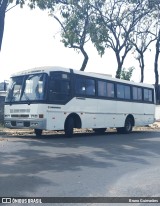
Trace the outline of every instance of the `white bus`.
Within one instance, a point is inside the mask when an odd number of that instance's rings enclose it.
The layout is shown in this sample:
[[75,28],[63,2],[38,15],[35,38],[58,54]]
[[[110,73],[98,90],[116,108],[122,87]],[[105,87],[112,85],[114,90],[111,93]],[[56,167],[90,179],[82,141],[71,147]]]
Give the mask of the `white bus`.
[[92,128],[95,132],[100,133],[105,132],[106,128],[117,128],[117,131],[121,133],[131,133],[133,126],[141,126],[148,125],[154,122],[155,112],[155,103],[154,86],[146,84],[138,83],[117,79],[101,74],[83,72],[76,70],[57,67],[43,67],[17,73],[11,76],[11,79],[8,88],[8,92],[5,101],[5,126],[9,128],[25,128],[34,129],[36,135],[41,135],[43,130],[64,130],[67,137],[68,136],[72,136],[75,128]]

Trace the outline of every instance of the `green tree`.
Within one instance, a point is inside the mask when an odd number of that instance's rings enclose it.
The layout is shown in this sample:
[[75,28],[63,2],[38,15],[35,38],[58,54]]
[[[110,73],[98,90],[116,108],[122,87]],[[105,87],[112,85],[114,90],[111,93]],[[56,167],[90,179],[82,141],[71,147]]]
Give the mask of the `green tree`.
[[[94,43],[99,49],[98,51],[100,55],[104,54],[104,51],[103,42],[100,37],[101,42],[99,42],[99,37],[97,37],[97,30],[100,26],[96,26],[96,14],[94,13],[94,9],[89,5],[93,4],[97,4],[97,1],[100,8],[101,7],[105,1],[103,0],[78,0],[80,1],[74,0],[29,0],[27,4],[31,9],[38,7],[43,10],[49,9],[51,15],[58,21],[61,27],[61,33],[62,41],[66,47],[70,48],[74,48],[76,51],[80,51],[83,55],[84,56],[84,60],[81,67],[81,70],[84,70],[87,64],[89,58],[84,46],[91,38]],[[14,0],[8,0],[6,5],[4,9],[3,19],[4,21],[6,9],[8,8],[8,5],[12,3],[19,4],[20,4],[22,8],[25,3],[27,2],[25,0],[21,0],[14,2]],[[103,40],[106,40],[107,36],[107,33],[105,29],[104,33],[105,33]],[[1,32],[1,41],[2,43],[3,32]],[[0,24],[0,28],[4,28],[4,25]],[[0,1],[4,1],[5,3],[5,0],[0,0]]]
[[[101,17],[101,21],[98,22],[104,26],[100,28],[106,28],[108,31],[108,39],[106,42],[105,46],[108,48],[112,49],[115,54],[116,59],[117,61],[117,65],[116,78],[120,78],[122,67],[124,63],[124,61],[127,55],[132,48],[133,46],[129,41],[132,36],[135,29],[135,27],[142,18],[149,13],[149,12],[146,6],[146,0],[138,1],[138,3],[133,1],[123,0],[107,0],[105,4],[102,9],[100,8],[96,5],[95,9],[99,12],[99,14]],[[100,35],[98,36],[104,35],[103,31],[99,30]]]
[[145,53],[147,50],[150,44],[155,41],[157,37],[156,38],[155,32],[155,28],[157,24],[157,23],[153,17],[153,15],[152,11],[147,15],[145,16],[140,20],[135,28],[135,30],[133,33],[132,38],[130,38],[130,41],[134,48],[135,59],[138,60],[140,69],[141,69],[141,78],[140,82],[143,82],[144,80],[144,74],[145,62],[144,57]]
[[136,68],[132,67],[127,68],[129,69],[123,68],[121,71],[120,79],[122,79],[130,81],[131,78],[134,70]]
[[[60,12],[56,12],[53,10],[51,15],[57,20],[61,27],[61,33],[62,41],[65,47],[72,48],[79,52],[79,51],[83,54],[84,58],[80,70],[83,71],[85,70],[89,57],[85,49],[85,46],[87,42],[91,39],[92,39],[92,43],[93,41],[96,46],[98,39],[96,35],[97,35],[97,30],[99,29],[96,23],[97,23],[97,17],[94,9],[91,5],[91,3],[94,4],[98,1],[92,0],[71,0],[66,4],[61,4],[55,9]],[[104,51],[103,47],[99,44],[99,53],[101,56],[104,52]],[[102,8],[103,2],[103,0],[99,0],[99,4]],[[108,35],[106,29],[105,32],[105,39],[106,39]]]

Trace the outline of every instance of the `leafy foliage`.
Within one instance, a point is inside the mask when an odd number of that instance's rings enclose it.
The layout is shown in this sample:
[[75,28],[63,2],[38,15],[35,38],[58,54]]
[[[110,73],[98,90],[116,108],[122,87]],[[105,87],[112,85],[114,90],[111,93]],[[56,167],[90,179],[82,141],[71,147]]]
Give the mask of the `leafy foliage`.
[[[5,13],[6,9],[10,9],[16,5],[20,5],[22,7],[26,5],[33,9],[37,7],[43,10],[49,9],[50,15],[58,21],[61,27],[61,40],[65,47],[72,48],[83,53],[84,59],[80,70],[84,70],[87,64],[89,58],[87,53],[85,50],[85,46],[88,41],[91,41],[101,56],[105,53],[106,48],[112,49],[115,54],[117,65],[116,77],[121,79],[122,75],[126,78],[126,70],[122,69],[125,59],[130,51],[134,48],[134,52],[137,52],[137,59],[141,68],[141,74],[142,78],[141,81],[143,81],[144,69],[144,53],[152,41],[157,40],[157,45],[160,44],[158,35],[160,30],[158,27],[160,4],[159,0],[27,0],[0,0],[0,49],[3,35]],[[158,75],[158,57],[159,51],[156,47],[156,51],[155,66],[155,77],[157,78]],[[157,19],[157,23],[153,22]],[[158,82],[158,79],[155,80]]]
[[58,4],[60,5],[56,8],[56,12],[55,10],[51,12],[51,14],[59,23],[61,27],[61,33],[62,41],[65,47],[72,48],[73,48],[77,51],[79,51],[83,54],[84,58],[84,60],[81,67],[81,70],[84,70],[87,64],[89,58],[84,48],[85,44],[90,40],[92,40],[92,41],[98,50],[99,54],[102,55],[104,54],[104,48],[102,45],[108,36],[105,28],[105,37],[104,39],[104,35],[98,36],[100,34],[96,31],[101,27],[97,24],[97,14],[93,6],[91,6],[97,4],[100,6],[104,5],[103,4],[104,0],[78,0],[80,1],[74,0],[70,0],[65,4]]
[[[97,5],[95,9],[98,11],[101,18],[101,21],[99,21],[101,28],[106,29],[108,33],[108,39],[105,39],[105,45],[102,37],[103,46],[104,44],[105,46],[104,50],[106,47],[111,49],[114,51],[117,62],[117,68],[116,77],[120,79],[121,70],[125,59],[128,53],[132,48],[133,46],[130,42],[130,38],[132,38],[133,33],[137,24],[149,11],[145,5],[146,1],[147,0],[143,0],[135,3],[136,2],[131,2],[127,0],[107,0],[104,5],[102,10]],[[98,32],[101,34],[98,36],[105,35],[104,30],[99,29]],[[100,38],[99,41],[101,42]]]
[[132,67],[127,68],[129,69],[123,68],[120,75],[120,79],[129,80],[129,82],[131,78],[134,70],[136,68]]
[[138,23],[133,33],[132,38],[130,38],[130,43],[133,45],[134,49],[135,59],[138,60],[140,69],[141,69],[141,78],[140,82],[143,82],[144,78],[144,67],[145,69],[144,55],[148,48],[151,43],[157,39],[155,38],[157,38],[155,34],[156,32],[157,23],[153,17],[153,12],[150,12],[150,13],[143,17]]

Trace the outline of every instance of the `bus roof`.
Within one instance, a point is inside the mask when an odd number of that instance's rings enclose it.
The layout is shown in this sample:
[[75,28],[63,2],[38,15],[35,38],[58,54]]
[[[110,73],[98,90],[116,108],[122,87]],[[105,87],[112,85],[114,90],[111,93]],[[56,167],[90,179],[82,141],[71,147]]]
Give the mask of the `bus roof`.
[[98,73],[90,72],[86,72],[77,70],[70,69],[72,68],[67,68],[56,66],[46,66],[44,67],[39,67],[27,70],[26,70],[12,74],[11,77],[27,75],[31,74],[40,73],[45,73],[49,74],[52,71],[61,71],[70,73],[71,71],[72,70],[73,72],[73,73],[82,75],[92,77],[101,79],[108,80],[116,82],[124,83],[139,86],[155,88],[154,87],[152,84],[141,83],[137,83],[132,81],[125,80],[114,78],[111,75],[107,74]]

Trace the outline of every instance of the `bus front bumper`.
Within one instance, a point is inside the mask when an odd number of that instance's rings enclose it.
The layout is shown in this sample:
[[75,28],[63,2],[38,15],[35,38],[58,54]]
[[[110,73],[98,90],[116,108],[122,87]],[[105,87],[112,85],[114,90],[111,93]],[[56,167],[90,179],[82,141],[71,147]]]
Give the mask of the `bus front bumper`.
[[10,128],[20,129],[24,128],[39,129],[46,129],[46,119],[42,118],[44,119],[22,119],[24,120],[18,119],[13,119],[5,118],[4,123],[5,123],[5,127]]

